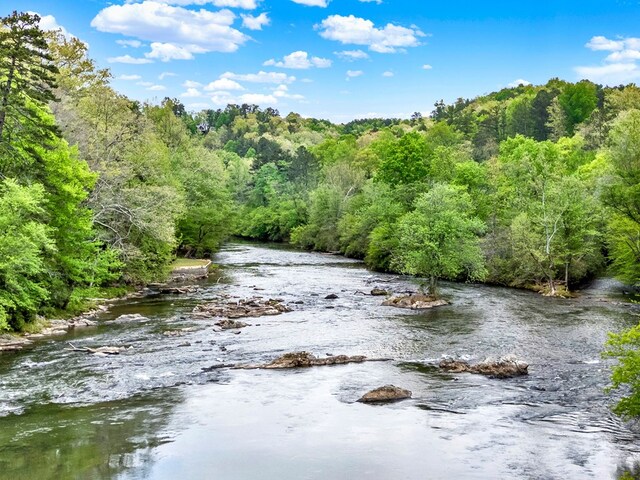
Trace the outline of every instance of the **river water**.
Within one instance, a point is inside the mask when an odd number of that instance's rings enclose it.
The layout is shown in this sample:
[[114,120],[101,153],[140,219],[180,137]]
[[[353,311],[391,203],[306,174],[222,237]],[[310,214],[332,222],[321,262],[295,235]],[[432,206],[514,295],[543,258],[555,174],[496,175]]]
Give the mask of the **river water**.
[[[548,299],[529,292],[478,285],[444,284],[443,292],[452,305],[420,313],[381,306],[381,298],[361,294],[376,286],[397,292],[417,288],[410,278],[372,273],[356,262],[341,257],[255,244],[230,244],[216,256],[222,273],[202,283],[201,291],[184,296],[155,296],[118,303],[98,319],[100,325],[54,339],[45,339],[21,353],[0,355],[0,479],[311,479],[599,479],[640,478],[640,435],[636,426],[624,424],[609,412],[612,399],[605,394],[610,365],[599,357],[606,334],[638,323],[637,311],[619,300],[615,282],[599,280],[577,300]],[[283,299],[295,310],[284,315],[247,320],[251,325],[239,333],[214,331],[213,321],[191,318],[193,306],[226,295],[243,298],[258,296]],[[263,363],[289,351],[307,350],[317,355],[342,354],[394,358],[390,361],[285,371],[261,370],[202,370],[219,363]],[[513,353],[530,364],[530,376],[503,380],[467,374],[444,374],[433,366],[444,356],[478,360]],[[388,383],[412,390],[413,399],[377,407],[354,402],[365,392]],[[68,351],[67,341],[77,346],[130,346],[120,356],[100,357]],[[119,323],[118,316],[130,313],[142,314],[149,319]],[[166,337],[164,330],[192,327],[183,337]],[[339,295],[337,300],[324,299],[330,292]]]

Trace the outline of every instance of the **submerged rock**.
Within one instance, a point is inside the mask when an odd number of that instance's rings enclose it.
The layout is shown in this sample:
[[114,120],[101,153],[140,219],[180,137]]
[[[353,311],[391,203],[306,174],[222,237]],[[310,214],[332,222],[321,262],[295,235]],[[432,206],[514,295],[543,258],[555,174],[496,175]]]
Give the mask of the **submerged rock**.
[[391,306],[399,308],[404,308],[417,310],[422,309],[427,309],[441,306],[448,305],[448,302],[442,299],[438,299],[424,294],[414,294],[406,296],[392,298],[383,302],[382,306]]
[[471,364],[465,361],[448,359],[442,360],[439,365],[440,368],[448,372],[455,373],[475,373],[497,378],[509,378],[528,374],[528,364],[513,357],[509,356],[500,358],[496,360],[488,359],[476,364]]
[[271,315],[277,315],[292,311],[290,307],[286,306],[281,299],[269,299],[265,300],[260,297],[235,301],[213,302],[206,304],[196,306],[193,311],[196,316],[201,317],[225,317],[230,319],[234,319],[246,317],[257,317]]
[[370,293],[373,296],[384,296],[389,295],[389,292],[386,290],[378,288],[373,288]]
[[325,299],[330,300],[334,300],[339,298],[337,294],[333,294],[333,293],[326,296],[325,295]]
[[310,353],[304,352],[298,352],[288,353],[279,357],[268,364],[261,367],[267,369],[279,369],[320,366],[354,363],[361,363],[366,360],[366,356],[351,356],[343,355],[331,356],[324,358],[318,358]]
[[22,350],[24,346],[26,346],[33,343],[25,338],[17,337],[10,335],[0,335],[0,352],[12,352]]
[[245,328],[249,324],[242,322],[236,320],[227,319],[216,322],[217,326],[221,327],[222,330],[237,329]]
[[362,396],[358,401],[364,403],[375,403],[392,402],[401,400],[411,398],[413,392],[393,385],[385,385],[369,392]]
[[121,315],[113,321],[116,321],[114,322],[125,323],[137,321],[146,321],[150,320],[146,317],[140,314],[124,314],[126,315]]

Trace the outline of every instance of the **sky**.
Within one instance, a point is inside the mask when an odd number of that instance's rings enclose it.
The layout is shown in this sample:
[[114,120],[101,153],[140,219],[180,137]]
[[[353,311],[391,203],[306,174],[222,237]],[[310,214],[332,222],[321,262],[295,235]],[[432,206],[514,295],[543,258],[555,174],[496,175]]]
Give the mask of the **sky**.
[[114,76],[113,87],[130,98],[157,103],[165,97],[179,98],[190,111],[223,108],[228,103],[253,103],[278,109],[283,115],[293,111],[307,117],[325,118],[339,123],[366,117],[408,117],[414,112],[429,113],[440,98],[449,103],[459,97],[470,98],[521,83],[541,84],[554,77],[574,82],[584,78],[611,86],[640,80],[640,0],[558,0],[477,2],[457,0],[171,0],[21,0],[0,0],[0,16],[18,10],[39,13],[43,29],[62,28],[66,34],[78,37],[89,45],[89,54],[100,67],[108,67]]

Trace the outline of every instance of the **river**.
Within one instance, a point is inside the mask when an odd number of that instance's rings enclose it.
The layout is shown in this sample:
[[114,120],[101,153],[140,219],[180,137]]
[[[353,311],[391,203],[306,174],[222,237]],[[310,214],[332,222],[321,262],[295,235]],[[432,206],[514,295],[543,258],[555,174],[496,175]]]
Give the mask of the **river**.
[[[370,273],[360,263],[338,256],[296,251],[276,246],[237,243],[227,245],[214,260],[222,266],[221,274],[202,282],[200,292],[183,296],[153,296],[117,303],[99,318],[98,326],[73,332],[65,337],[44,339],[23,352],[0,355],[0,479],[235,479],[349,479],[603,479],[640,478],[640,434],[610,413],[611,398],[604,393],[611,364],[599,358],[608,331],[617,331],[638,323],[637,311],[618,299],[615,282],[599,280],[576,300],[549,299],[530,292],[480,285],[443,284],[443,292],[452,305],[419,313],[381,306],[381,298],[358,294],[377,286],[397,292],[417,288],[411,278]],[[192,318],[192,307],[224,295],[245,298],[258,295],[285,300],[295,311],[278,316],[250,319],[240,334],[214,331],[212,321]],[[329,353],[394,358],[390,361],[283,371],[261,370],[202,370],[217,363],[265,363],[283,353],[303,349],[322,357]],[[512,353],[529,363],[529,376],[503,380],[468,374],[445,374],[433,366],[444,356],[480,360]],[[390,383],[413,391],[413,398],[399,403],[372,406],[354,402],[366,391]],[[66,350],[68,341],[77,346],[131,346],[119,356],[101,357]],[[149,320],[117,322],[118,316],[131,313],[143,314]],[[166,337],[164,330],[192,327],[183,337]],[[339,295],[337,300],[324,299],[330,292]]]

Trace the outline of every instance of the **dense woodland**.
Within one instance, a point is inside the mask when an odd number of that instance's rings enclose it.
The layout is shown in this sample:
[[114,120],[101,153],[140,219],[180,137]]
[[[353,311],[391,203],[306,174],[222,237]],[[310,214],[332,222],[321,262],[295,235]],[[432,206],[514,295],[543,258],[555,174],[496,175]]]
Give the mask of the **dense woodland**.
[[438,279],[477,281],[536,289],[550,295],[564,295],[599,273],[611,273],[632,287],[640,284],[640,88],[631,85],[609,88],[586,81],[571,83],[554,78],[545,85],[512,88],[451,104],[438,102],[429,116],[416,113],[409,119],[363,119],[340,125],[252,105],[229,105],[223,109],[188,112],[179,99],[166,98],[158,105],[130,100],[110,87],[111,73],[96,66],[82,41],[37,28],[38,16],[16,13],[3,19],[0,34],[0,242],[0,331],[26,329],[37,316],[82,309],[89,298],[103,296],[108,288],[125,288],[163,279],[176,255],[209,257],[229,235],[294,244],[307,249],[336,252],[364,260],[371,269],[419,275],[435,296]]

